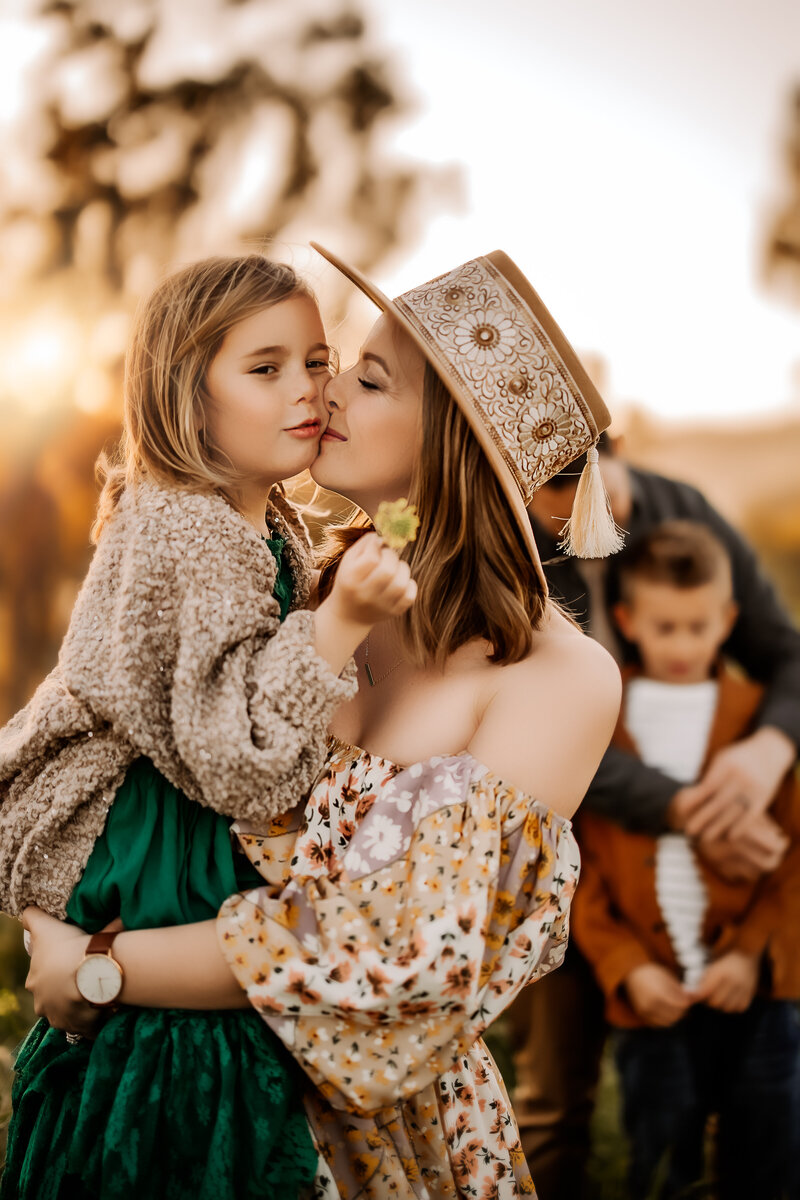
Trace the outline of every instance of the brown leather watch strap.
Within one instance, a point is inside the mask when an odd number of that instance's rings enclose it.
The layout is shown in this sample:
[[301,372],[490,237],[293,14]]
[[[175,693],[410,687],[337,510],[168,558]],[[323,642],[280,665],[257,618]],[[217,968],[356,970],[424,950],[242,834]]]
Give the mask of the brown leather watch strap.
[[104,931],[99,932],[92,935],[85,951],[86,955],[93,954],[105,954],[110,955],[113,942],[119,931],[115,930],[110,932]]

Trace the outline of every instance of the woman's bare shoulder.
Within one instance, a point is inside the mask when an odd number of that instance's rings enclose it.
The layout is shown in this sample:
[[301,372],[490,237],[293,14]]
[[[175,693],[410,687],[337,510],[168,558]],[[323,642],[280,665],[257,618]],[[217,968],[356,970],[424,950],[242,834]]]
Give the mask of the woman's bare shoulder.
[[502,684],[510,687],[519,686],[519,677],[524,676],[527,686],[548,686],[554,674],[571,670],[588,673],[589,681],[601,688],[607,686],[616,693],[620,686],[619,670],[613,657],[596,641],[583,632],[559,610],[553,608],[545,623],[534,635],[533,645],[527,657],[517,665],[519,672],[508,672]]
[[620,706],[621,684],[617,663],[601,646],[575,628],[563,615],[554,610],[536,636],[530,653],[523,661],[500,668],[495,675],[493,691],[470,743],[469,751],[509,781],[518,785],[566,817],[572,815],[588,786],[613,733]]

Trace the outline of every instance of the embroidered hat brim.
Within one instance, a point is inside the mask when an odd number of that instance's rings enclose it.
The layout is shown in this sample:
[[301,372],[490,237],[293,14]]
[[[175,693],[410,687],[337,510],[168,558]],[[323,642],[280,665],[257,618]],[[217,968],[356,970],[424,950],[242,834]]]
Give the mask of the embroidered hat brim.
[[314,241],[312,246],[407,332],[453,395],[498,477],[546,591],[547,585],[526,508],[536,490],[591,446],[611,419],[606,406],[556,321],[516,264],[501,250],[476,258],[392,300],[357,270]]

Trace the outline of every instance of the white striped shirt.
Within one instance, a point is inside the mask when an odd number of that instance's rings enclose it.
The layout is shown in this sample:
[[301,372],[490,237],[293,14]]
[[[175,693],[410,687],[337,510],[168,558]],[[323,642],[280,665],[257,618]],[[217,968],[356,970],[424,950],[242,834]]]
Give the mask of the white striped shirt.
[[[647,679],[633,679],[627,687],[625,699],[625,723],[641,758],[647,765],[658,768],[682,784],[696,782],[704,760],[717,702],[718,684],[712,680],[694,684],[669,684]],[[699,980],[708,962],[708,952],[702,941],[702,930],[707,904],[706,891],[692,847],[683,833],[669,833],[658,837],[656,855],[656,896],[686,987],[694,987]]]

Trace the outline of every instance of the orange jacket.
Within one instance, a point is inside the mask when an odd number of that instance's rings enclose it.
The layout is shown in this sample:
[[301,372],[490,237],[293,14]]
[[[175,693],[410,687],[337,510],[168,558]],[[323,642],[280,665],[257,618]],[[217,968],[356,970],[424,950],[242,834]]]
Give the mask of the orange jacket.
[[[606,998],[606,1015],[611,1024],[633,1028],[642,1024],[629,1003],[622,984],[632,968],[655,961],[680,973],[657,901],[655,886],[656,837],[627,831],[615,823],[587,811],[580,813],[574,825],[582,853],[581,880],[572,904],[572,937],[591,964]],[[791,839],[789,850],[777,870],[754,883],[728,883],[698,858],[708,897],[703,939],[715,958],[734,948],[753,954],[766,954],[771,970],[771,994],[777,998],[800,998],[800,789],[793,771],[783,783],[769,811]],[[717,751],[749,734],[763,695],[763,687],[737,677],[724,668],[720,671],[718,703],[706,753],[706,766]],[[635,754],[636,749],[620,717],[613,743]]]

